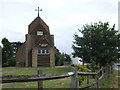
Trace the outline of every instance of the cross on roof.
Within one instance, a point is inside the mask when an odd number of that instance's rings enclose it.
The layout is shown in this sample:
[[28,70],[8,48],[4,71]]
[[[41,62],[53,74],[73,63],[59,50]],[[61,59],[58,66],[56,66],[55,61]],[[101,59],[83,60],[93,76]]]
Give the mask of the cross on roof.
[[38,11],[38,18],[39,16],[39,11],[42,11],[42,9],[39,9],[39,6],[37,10],[36,8],[35,11]]

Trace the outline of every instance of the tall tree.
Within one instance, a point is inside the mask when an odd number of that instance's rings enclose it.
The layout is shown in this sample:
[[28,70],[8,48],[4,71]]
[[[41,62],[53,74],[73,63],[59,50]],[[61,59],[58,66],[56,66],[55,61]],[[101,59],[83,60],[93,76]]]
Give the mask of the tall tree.
[[69,55],[65,53],[65,55],[63,52],[64,60],[64,64],[67,65],[71,64],[72,60],[70,56],[71,55]]
[[115,26],[114,24],[112,28],[109,27],[109,23],[108,22],[104,23],[101,22],[97,23],[96,23],[89,25],[88,24],[84,25],[82,30],[79,30],[79,31],[83,36],[81,37],[76,34],[74,36],[75,41],[73,43],[72,47],[74,51],[73,55],[76,57],[76,56],[82,58],[84,62],[85,61],[90,62],[94,61],[101,66],[104,66],[111,63],[115,62],[118,58],[118,37],[116,29],[115,31]]
[[55,65],[58,66],[67,65],[71,64],[71,60],[72,61],[69,55],[65,53],[61,53],[60,54],[59,49],[55,56]]
[[56,66],[60,66],[64,65],[63,57],[61,53],[59,52],[57,52],[55,56],[55,64]]
[[2,66],[11,66],[15,64],[15,62],[13,58],[13,47],[12,47],[10,42],[7,40],[9,39],[3,38],[2,41],[3,46],[2,51]]

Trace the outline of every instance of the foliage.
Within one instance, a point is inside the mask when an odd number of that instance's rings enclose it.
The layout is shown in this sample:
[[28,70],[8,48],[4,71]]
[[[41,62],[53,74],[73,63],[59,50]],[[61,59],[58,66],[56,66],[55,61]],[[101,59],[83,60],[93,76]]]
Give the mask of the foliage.
[[3,46],[2,51],[2,64],[3,68],[5,66],[11,66],[15,65],[15,59],[13,57],[13,47],[12,47],[10,42],[7,40],[9,39],[3,38],[2,41]]
[[63,53],[64,59],[64,65],[66,65],[71,64],[71,60],[72,61],[69,55],[65,53]]
[[69,55],[64,53],[60,54],[62,53],[58,52],[57,53],[55,56],[55,65],[58,66],[66,65],[71,64],[71,60],[72,61]]
[[95,62],[101,66],[106,66],[106,65],[111,63],[116,62],[116,61],[118,58],[118,46],[119,48],[118,43],[119,39],[116,29],[115,31],[115,26],[114,24],[112,28],[109,27],[109,23],[108,22],[104,23],[100,22],[99,23],[95,23],[90,25],[87,24],[83,26],[82,30],[79,30],[79,31],[83,36],[81,37],[76,34],[75,33],[74,38],[75,42],[74,40],[72,47],[74,51],[73,55],[75,56],[73,57],[78,57],[82,58],[82,60],[89,63],[94,61]]
[[[77,66],[78,71],[81,72],[88,72],[89,71],[87,67],[87,65],[75,65],[76,68]],[[87,77],[82,75],[80,76],[79,77],[79,84],[81,84]]]
[[94,60],[91,64],[90,62],[90,69],[93,73],[94,72],[100,68],[100,67]]
[[57,52],[55,56],[55,64],[56,66],[60,66],[64,65],[63,58],[62,54],[59,52]]
[[11,57],[8,59],[8,63],[9,65],[7,66],[15,66],[16,62],[15,57]]
[[19,50],[17,49],[24,43],[17,41],[19,42],[11,42],[12,47],[13,46],[15,51]]

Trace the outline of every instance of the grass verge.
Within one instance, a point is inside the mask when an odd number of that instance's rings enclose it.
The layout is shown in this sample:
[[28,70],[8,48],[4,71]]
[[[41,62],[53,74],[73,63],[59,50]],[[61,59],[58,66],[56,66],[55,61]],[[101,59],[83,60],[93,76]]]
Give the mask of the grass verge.
[[115,77],[119,75],[117,74],[120,73],[120,71],[116,70],[113,70],[113,71],[112,75],[111,73],[108,79],[106,80],[104,84],[101,88],[118,88],[118,77]]

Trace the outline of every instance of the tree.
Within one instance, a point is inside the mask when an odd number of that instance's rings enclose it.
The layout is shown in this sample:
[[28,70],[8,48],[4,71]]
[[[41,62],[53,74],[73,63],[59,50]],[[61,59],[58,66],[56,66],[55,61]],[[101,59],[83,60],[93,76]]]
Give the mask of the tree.
[[16,57],[16,54],[18,50],[23,43],[18,41],[19,42],[11,42],[11,46],[13,47],[13,57]]
[[56,66],[60,66],[64,65],[63,57],[61,53],[59,52],[57,52],[55,56],[55,64]]
[[59,49],[55,56],[55,65],[58,66],[66,65],[71,64],[71,60],[72,61],[69,55],[65,53],[61,53],[60,54]]
[[13,57],[13,47],[12,47],[10,42],[7,40],[9,39],[3,38],[2,41],[3,46],[2,51],[2,66],[11,66],[15,65],[15,59]]
[[71,64],[71,60],[72,62],[70,55],[69,55],[65,53],[65,55],[63,52],[64,60],[64,65],[68,65]]
[[101,66],[106,66],[104,65],[110,64],[114,62],[116,62],[116,61],[118,57],[118,35],[116,29],[115,31],[115,26],[114,24],[112,28],[109,27],[109,23],[108,22],[104,23],[101,22],[97,23],[96,23],[89,25],[88,24],[84,25],[82,30],[79,30],[79,31],[83,36],[81,37],[76,34],[74,36],[75,41],[73,43],[72,47],[74,51],[73,53],[74,57],[78,57],[82,58],[83,61],[91,62],[94,61]]

